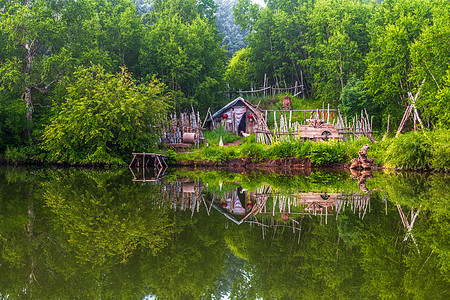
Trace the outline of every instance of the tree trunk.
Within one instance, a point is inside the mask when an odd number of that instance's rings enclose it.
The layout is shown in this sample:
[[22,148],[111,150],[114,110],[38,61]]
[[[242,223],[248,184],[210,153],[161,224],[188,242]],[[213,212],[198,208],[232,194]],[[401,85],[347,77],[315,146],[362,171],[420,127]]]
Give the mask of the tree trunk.
[[23,45],[26,51],[27,55],[27,62],[25,70],[24,69],[25,77],[27,78],[26,82],[25,91],[24,99],[25,97],[25,102],[27,109],[27,119],[30,124],[32,121],[34,109],[33,108],[33,104],[31,90],[32,90],[30,82],[30,78],[33,66],[33,60],[34,56],[32,52],[33,44],[34,46],[34,41],[33,41],[29,43],[27,42]]

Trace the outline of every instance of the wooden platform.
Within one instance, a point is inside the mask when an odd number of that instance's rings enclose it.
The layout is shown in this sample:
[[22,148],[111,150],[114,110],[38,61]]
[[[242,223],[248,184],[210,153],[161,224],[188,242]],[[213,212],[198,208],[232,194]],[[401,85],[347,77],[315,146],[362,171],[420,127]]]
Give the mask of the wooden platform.
[[130,168],[134,165],[139,168],[140,167],[147,167],[149,163],[153,161],[155,169],[156,168],[164,168],[168,167],[167,162],[168,158],[169,157],[161,154],[149,153],[144,153],[132,153],[133,157],[132,161],[129,165]]

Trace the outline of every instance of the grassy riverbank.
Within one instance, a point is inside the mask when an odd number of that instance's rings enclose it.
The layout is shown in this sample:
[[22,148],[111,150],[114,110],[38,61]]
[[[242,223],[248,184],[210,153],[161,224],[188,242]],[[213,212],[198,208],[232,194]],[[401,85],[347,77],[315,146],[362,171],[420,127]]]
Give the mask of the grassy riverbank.
[[[339,141],[317,142],[277,142],[270,145],[264,145],[256,142],[254,136],[243,138],[239,145],[234,145],[236,137],[224,132],[211,132],[206,134],[209,144],[208,149],[204,146],[200,149],[187,152],[177,153],[169,150],[169,155],[175,164],[187,164],[191,163],[200,164],[223,164],[233,159],[248,159],[256,163],[266,160],[280,160],[288,158],[296,158],[300,159],[309,158],[313,166],[331,166],[337,164],[349,164],[352,159],[358,157],[358,152],[364,144],[369,144],[368,157],[375,158],[376,165],[392,168],[411,170],[427,170],[450,171],[450,133],[446,130],[434,130],[425,134],[414,132],[403,134],[398,137],[388,137],[376,143],[372,143],[366,138],[352,140],[347,142]],[[219,147],[219,139],[221,135],[225,145],[230,142],[229,146]]]
[[[276,142],[271,145],[257,143],[254,136],[241,138],[219,129],[215,131],[204,132],[209,146],[204,144],[198,149],[194,147],[183,152],[178,153],[169,148],[157,150],[148,148],[146,152],[158,151],[169,156],[173,164],[180,165],[195,165],[226,166],[231,160],[240,159],[256,165],[269,161],[277,161],[289,159],[310,159],[312,165],[323,167],[349,164],[352,159],[358,157],[358,152],[364,144],[369,144],[368,157],[375,158],[375,165],[390,168],[410,170],[423,170],[450,171],[450,132],[442,128],[424,133],[411,132],[395,137],[380,138],[378,143],[372,143],[366,138],[351,140],[346,142],[340,141],[316,142]],[[108,161],[80,161],[75,163],[70,161],[52,161],[38,149],[28,148],[9,148],[0,158],[0,162],[11,164],[53,164],[99,166],[115,165],[122,166],[128,165],[131,156],[118,157]],[[222,139],[225,147],[219,147],[220,136]]]

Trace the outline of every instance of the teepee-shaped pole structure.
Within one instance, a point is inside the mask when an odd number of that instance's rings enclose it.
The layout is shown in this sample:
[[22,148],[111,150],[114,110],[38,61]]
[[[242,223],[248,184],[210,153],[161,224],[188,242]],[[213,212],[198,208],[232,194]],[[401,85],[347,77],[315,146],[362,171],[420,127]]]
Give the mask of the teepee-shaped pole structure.
[[411,101],[411,102],[406,109],[406,110],[401,122],[396,134],[396,138],[398,136],[402,130],[407,120],[411,113],[413,113],[414,128],[415,132],[417,130],[416,121],[417,121],[421,124],[422,128],[424,127],[422,121],[419,116],[419,114],[415,106],[415,103],[417,99],[420,94],[421,87],[422,87],[424,83],[426,78],[424,78],[415,96],[413,96],[411,92],[408,91],[408,95]]

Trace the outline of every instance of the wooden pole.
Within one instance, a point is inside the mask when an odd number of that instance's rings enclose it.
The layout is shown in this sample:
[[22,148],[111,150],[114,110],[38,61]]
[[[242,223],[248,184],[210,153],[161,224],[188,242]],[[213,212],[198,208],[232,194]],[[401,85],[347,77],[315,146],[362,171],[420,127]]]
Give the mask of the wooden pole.
[[388,116],[387,125],[387,129],[386,136],[390,135],[389,134],[389,129],[390,117],[390,113]]
[[407,120],[411,113],[412,107],[412,105],[410,104],[405,111],[405,113],[400,124],[396,134],[396,137],[398,137],[398,136],[402,130]]
[[329,123],[329,118],[330,106],[328,102],[327,113],[327,123]]
[[264,78],[263,93],[263,97],[267,96],[266,95],[266,82],[267,74],[264,74]]

